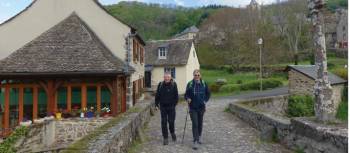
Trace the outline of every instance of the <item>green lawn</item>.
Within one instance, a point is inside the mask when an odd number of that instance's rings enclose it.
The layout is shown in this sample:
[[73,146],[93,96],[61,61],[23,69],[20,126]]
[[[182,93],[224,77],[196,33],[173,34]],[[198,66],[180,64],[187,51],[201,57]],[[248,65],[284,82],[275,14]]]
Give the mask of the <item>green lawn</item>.
[[[240,84],[242,84],[258,80],[259,76],[258,77],[258,73],[250,72],[242,72],[231,74],[228,72],[224,70],[223,70],[202,69],[201,68],[202,77],[208,84],[209,86],[213,84],[214,84],[217,79],[225,79],[227,80],[227,84],[233,84],[231,85],[239,84],[239,82],[241,82]],[[245,91],[226,92],[222,92],[212,93],[214,97],[222,96],[235,95],[250,92],[253,90],[247,90]],[[288,84],[287,75],[287,74],[278,73],[271,75],[270,79],[271,78],[277,79],[282,81],[284,86]]]

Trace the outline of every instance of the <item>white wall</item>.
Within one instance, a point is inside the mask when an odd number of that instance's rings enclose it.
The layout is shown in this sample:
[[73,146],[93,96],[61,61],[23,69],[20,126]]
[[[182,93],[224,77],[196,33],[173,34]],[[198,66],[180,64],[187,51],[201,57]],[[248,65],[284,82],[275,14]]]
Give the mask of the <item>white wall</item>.
[[23,46],[67,17],[75,11],[86,23],[112,52],[124,61],[126,56],[124,47],[125,41],[124,37],[130,32],[130,28],[126,25],[117,20],[103,10],[92,0],[37,0],[30,8],[9,22],[0,25],[0,59],[2,59]]
[[193,79],[193,71],[196,69],[200,69],[200,65],[199,63],[197,54],[195,48],[194,44],[192,43],[191,51],[189,57],[188,62],[186,66],[186,82],[188,82]]
[[[195,69],[199,69],[200,67],[194,45],[192,44],[191,50],[188,61],[187,65],[181,66],[177,66],[175,67],[176,71],[176,77],[175,79],[177,83],[178,87],[179,94],[184,94],[186,89],[186,86],[189,81],[193,79],[193,72]],[[164,67],[154,67],[152,71],[152,77],[151,75],[152,82],[152,86],[156,86],[161,81],[163,81],[164,69]],[[173,66],[168,66],[171,67]],[[194,55],[195,53],[195,57]]]

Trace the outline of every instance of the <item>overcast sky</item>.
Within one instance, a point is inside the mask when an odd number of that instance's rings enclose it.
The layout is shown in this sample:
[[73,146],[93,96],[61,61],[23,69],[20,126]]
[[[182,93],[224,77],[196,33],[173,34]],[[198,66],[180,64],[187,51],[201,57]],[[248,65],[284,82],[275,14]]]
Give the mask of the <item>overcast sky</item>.
[[[170,4],[174,4],[183,6],[188,7],[194,7],[203,6],[211,4],[216,4],[232,6],[239,7],[243,7],[250,3],[251,0],[99,0],[101,3],[106,5],[109,4],[115,4],[121,1],[136,1],[148,3]],[[22,10],[32,2],[32,0],[0,0],[0,23],[1,23],[9,18],[13,16]],[[277,1],[275,0],[256,0],[260,3],[267,4]]]

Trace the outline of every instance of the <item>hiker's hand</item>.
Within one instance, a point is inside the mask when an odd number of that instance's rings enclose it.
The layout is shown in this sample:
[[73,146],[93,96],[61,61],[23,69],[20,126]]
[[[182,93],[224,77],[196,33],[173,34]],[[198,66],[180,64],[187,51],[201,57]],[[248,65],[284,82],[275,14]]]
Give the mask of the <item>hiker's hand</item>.
[[192,100],[189,98],[187,100],[188,104],[190,104]]

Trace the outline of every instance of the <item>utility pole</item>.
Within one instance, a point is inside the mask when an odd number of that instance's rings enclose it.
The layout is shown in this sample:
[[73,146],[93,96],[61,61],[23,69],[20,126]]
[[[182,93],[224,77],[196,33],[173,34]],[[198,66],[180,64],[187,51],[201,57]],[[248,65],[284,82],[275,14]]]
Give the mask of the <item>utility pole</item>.
[[323,30],[324,21],[322,13],[325,4],[325,0],[308,0],[308,5],[312,21],[313,29],[313,38],[315,50],[315,63],[317,74],[316,82],[314,88],[315,100],[315,115],[317,120],[321,122],[327,122],[335,119],[336,108],[334,100],[332,100],[332,96],[333,92],[328,78],[327,63],[327,59],[325,39],[324,28]]
[[260,63],[259,65],[260,67],[260,91],[262,91],[262,51],[263,39],[261,38],[258,39],[259,50],[260,54],[259,57],[260,61],[259,59]]

